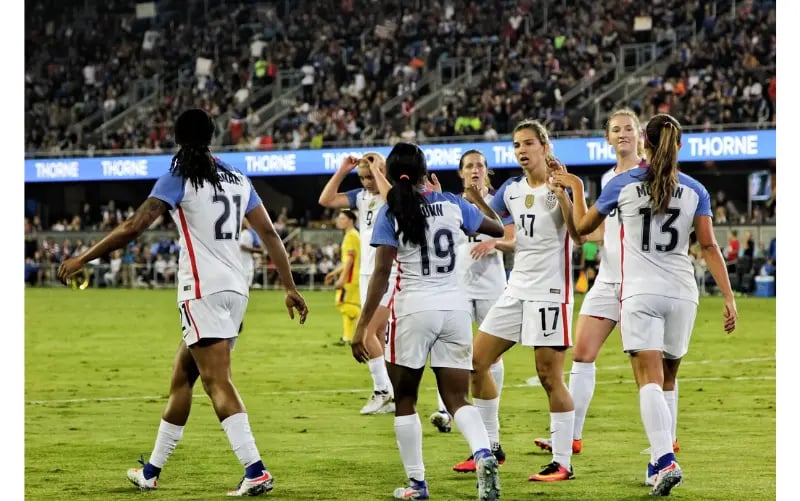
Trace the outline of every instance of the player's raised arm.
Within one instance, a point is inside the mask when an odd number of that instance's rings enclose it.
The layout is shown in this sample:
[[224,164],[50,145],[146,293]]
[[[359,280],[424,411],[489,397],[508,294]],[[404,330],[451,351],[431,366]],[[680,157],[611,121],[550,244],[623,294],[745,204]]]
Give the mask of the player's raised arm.
[[341,165],[325,186],[318,200],[320,205],[330,208],[347,208],[351,206],[350,200],[346,194],[338,192],[339,187],[344,179],[358,164],[358,159],[353,156],[348,156],[343,160]]

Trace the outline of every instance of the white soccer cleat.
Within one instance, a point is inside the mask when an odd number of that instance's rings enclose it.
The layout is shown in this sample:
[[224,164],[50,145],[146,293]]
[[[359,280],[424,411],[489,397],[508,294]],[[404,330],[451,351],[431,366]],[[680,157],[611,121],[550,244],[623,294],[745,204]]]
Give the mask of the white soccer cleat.
[[395,403],[392,395],[387,392],[374,392],[360,411],[361,415],[393,413],[395,410]]
[[476,460],[476,467],[478,482],[478,499],[482,501],[497,501],[500,497],[500,487],[498,467],[498,460],[487,450],[483,450],[484,454]]
[[250,496],[257,496],[272,490],[274,481],[273,477],[269,471],[263,470],[262,475],[254,479],[250,479],[243,477],[236,489],[227,491],[227,496],[235,497]]
[[144,478],[143,468],[132,468],[127,470],[127,477],[129,481],[135,485],[142,491],[149,491],[157,489],[158,482],[157,481],[157,476],[149,479]]
[[452,427],[452,419],[449,413],[443,410],[439,410],[434,413],[430,416],[430,420],[431,424],[435,426],[439,431],[443,433],[447,433],[451,431]]

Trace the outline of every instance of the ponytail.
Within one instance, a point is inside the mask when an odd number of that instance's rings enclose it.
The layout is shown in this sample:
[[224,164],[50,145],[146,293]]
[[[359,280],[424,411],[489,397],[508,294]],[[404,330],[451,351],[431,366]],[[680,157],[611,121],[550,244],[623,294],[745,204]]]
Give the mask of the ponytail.
[[663,114],[654,116],[648,124],[646,131],[646,147],[648,151],[649,167],[645,179],[645,183],[649,190],[653,209],[656,214],[662,214],[666,212],[678,182],[677,170],[678,164],[678,153],[680,146],[681,132],[680,125],[673,117]]
[[409,143],[397,143],[392,150],[386,160],[387,174],[394,184],[386,196],[388,209],[395,217],[398,228],[396,236],[405,243],[410,243],[421,246],[425,244],[428,222],[422,211],[421,206],[428,203],[424,196],[419,192],[418,187],[423,180],[427,172],[427,168],[424,153],[417,145]]

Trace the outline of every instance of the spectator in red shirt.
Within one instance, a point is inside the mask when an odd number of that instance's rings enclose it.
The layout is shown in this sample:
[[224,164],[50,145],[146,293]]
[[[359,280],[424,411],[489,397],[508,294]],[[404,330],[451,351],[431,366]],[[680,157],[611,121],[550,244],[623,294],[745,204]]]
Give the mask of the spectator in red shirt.
[[726,259],[729,263],[737,260],[738,258],[740,247],[740,243],[738,239],[738,235],[737,230],[729,230],[729,236],[728,245],[726,251]]

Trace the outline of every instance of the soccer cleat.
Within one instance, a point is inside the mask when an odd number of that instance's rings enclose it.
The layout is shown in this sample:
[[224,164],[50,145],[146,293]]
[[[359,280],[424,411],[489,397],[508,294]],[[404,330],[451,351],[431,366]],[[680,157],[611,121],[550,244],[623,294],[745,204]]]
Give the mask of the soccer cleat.
[[273,489],[274,479],[270,472],[264,469],[262,475],[254,479],[250,479],[244,476],[239,483],[236,489],[227,491],[227,496],[235,497],[248,496],[256,496],[270,491]]
[[[541,449],[552,453],[552,442],[551,438],[535,438],[534,443]],[[573,439],[572,444],[572,450],[573,454],[580,454],[582,450],[582,439]]]
[[570,480],[574,478],[572,466],[568,469],[557,462],[554,461],[547,465],[546,465],[542,471],[529,477],[529,481],[553,482],[557,481]]
[[440,431],[438,432],[447,433],[451,432],[452,426],[451,428],[452,419],[449,413],[445,410],[440,410],[433,413],[430,417],[430,422]]
[[497,501],[500,497],[500,487],[498,467],[498,459],[486,449],[478,451],[477,469],[478,485],[478,499],[481,501]]
[[646,486],[654,486],[658,472],[656,466],[648,462],[645,483]]
[[[680,445],[678,441],[677,440],[673,442],[673,453],[677,454],[676,453],[680,452]],[[640,452],[640,454],[646,455],[650,455],[650,448],[648,447]]]
[[673,488],[679,486],[682,482],[682,470],[676,461],[671,461],[669,465],[663,468],[658,471],[655,479],[653,489],[650,491],[650,495],[657,496],[668,496]]
[[[469,458],[453,466],[454,471],[462,473],[467,473],[476,472],[476,463],[472,454]],[[492,447],[492,453],[495,457],[499,465],[500,464],[504,464],[506,456],[500,444],[494,444]]]
[[147,479],[144,477],[143,468],[132,468],[127,470],[127,476],[128,480],[138,487],[142,491],[149,491],[157,489],[158,483],[157,481],[158,477],[154,477]]
[[393,396],[386,391],[380,391],[382,392],[375,391],[370,397],[367,402],[360,411],[361,415],[393,413],[395,410],[395,405]]
[[127,478],[142,491],[148,491],[157,489],[158,481],[158,473],[161,469],[156,469],[156,474],[150,478],[146,478],[144,472],[146,464],[141,456],[138,461],[142,466],[142,468],[132,468],[127,470]]
[[424,500],[429,499],[429,493],[426,481],[418,481],[412,478],[413,479],[409,479],[409,485],[406,487],[400,487],[394,490],[393,495],[394,499],[401,499]]

